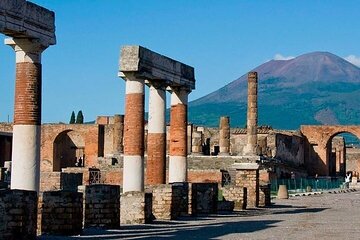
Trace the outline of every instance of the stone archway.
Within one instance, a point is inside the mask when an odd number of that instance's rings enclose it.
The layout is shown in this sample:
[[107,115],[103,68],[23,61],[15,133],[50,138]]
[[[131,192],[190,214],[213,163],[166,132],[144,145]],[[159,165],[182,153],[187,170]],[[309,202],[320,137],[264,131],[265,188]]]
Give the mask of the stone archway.
[[62,168],[70,167],[74,167],[76,163],[79,158],[84,159],[84,152],[85,142],[83,136],[79,132],[72,130],[65,130],[57,135],[53,143],[53,171],[61,171]]
[[301,128],[301,132],[306,139],[307,143],[305,147],[305,165],[307,166],[308,172],[311,176],[317,174],[324,176],[329,176],[330,172],[329,170],[329,166],[331,150],[331,144],[333,137],[342,133],[349,133],[355,136],[360,139],[360,126],[354,125],[302,125]]

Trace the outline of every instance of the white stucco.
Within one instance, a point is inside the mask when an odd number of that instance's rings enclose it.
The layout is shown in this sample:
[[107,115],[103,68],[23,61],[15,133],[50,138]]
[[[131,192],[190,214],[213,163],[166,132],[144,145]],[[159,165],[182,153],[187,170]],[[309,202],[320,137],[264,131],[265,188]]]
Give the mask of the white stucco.
[[143,157],[141,156],[124,156],[123,160],[124,164],[123,171],[123,192],[136,191],[144,191],[144,164]]
[[188,92],[186,90],[182,89],[178,90],[173,90],[171,94],[171,106],[177,105],[178,104],[182,104],[187,105],[188,103]]
[[126,82],[126,94],[139,93],[144,94],[144,80],[138,79],[127,79]]
[[11,189],[19,189],[26,190],[39,191],[40,167],[40,147],[41,127],[36,125],[14,125],[13,130],[13,140],[12,155],[11,178]]
[[187,180],[187,157],[183,156],[169,156],[169,183],[180,182],[186,182]]
[[166,93],[164,89],[158,89],[153,86],[150,86],[149,93],[149,110],[148,129],[148,133],[165,133],[165,120],[166,100]]
[[10,38],[6,38],[8,39],[5,39],[5,44],[10,46],[14,49],[16,58],[16,63],[21,63],[25,62],[34,63],[41,63],[41,54],[46,48],[34,40]]

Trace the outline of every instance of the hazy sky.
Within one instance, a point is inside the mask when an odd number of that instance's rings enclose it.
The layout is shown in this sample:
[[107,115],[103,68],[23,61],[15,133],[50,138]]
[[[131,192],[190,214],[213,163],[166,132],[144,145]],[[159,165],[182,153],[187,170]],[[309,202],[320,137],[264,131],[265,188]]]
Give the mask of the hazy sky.
[[[31,0],[35,3],[55,11],[57,44],[48,48],[42,55],[43,73],[43,122],[69,122],[71,111],[83,110],[85,121],[94,120],[97,115],[111,115],[124,112],[124,81],[117,77],[120,48],[123,45],[140,45],[194,67],[196,75],[196,88],[189,96],[190,100],[194,100],[215,90],[236,79],[258,65],[271,59],[278,59],[297,56],[312,51],[328,51],[342,57],[346,57],[355,63],[360,65],[360,41],[359,18],[360,1],[333,1],[329,0],[325,1],[285,1],[195,0],[63,0]],[[13,118],[14,79],[15,67],[14,52],[10,47],[0,44],[0,121],[7,121],[9,114],[11,122]],[[5,36],[1,35],[2,43]]]

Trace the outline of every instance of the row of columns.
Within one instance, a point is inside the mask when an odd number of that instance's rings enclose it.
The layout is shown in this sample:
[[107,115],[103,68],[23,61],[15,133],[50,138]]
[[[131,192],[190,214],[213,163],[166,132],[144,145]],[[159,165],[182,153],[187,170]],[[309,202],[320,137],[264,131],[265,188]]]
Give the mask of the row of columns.
[[41,95],[42,76],[41,53],[47,48],[35,40],[23,38],[20,39],[14,38],[5,39],[5,43],[14,49],[16,56],[16,73],[15,94],[14,115],[13,138],[12,150],[11,189],[19,189],[35,191],[39,191],[40,165],[40,148],[41,126]]
[[[144,191],[144,95],[145,81],[142,79],[137,79],[133,74],[127,74],[124,78],[126,82],[125,117],[124,118],[124,156],[123,179],[123,191]],[[148,134],[147,145],[147,151],[148,155],[147,164],[147,180],[148,184],[163,184],[166,180],[166,122],[165,118],[166,110],[166,86],[155,81],[150,81],[149,102]],[[169,182],[186,182],[187,174],[187,106],[189,90],[175,87],[171,87],[170,139],[169,164]]]

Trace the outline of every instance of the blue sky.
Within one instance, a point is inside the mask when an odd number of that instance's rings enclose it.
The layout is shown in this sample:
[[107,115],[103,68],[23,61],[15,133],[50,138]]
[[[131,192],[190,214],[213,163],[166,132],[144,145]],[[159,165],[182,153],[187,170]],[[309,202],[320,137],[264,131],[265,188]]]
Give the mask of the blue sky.
[[[124,112],[124,81],[117,77],[120,48],[123,45],[140,45],[195,67],[196,75],[196,88],[189,96],[191,101],[218,89],[249,71],[253,68],[271,59],[291,57],[314,51],[329,51],[341,57],[349,57],[355,63],[360,64],[360,42],[359,17],[360,1],[339,1],[286,1],[194,0],[137,0],[31,0],[35,3],[55,11],[56,17],[56,25],[57,45],[49,47],[42,55],[43,73],[43,122],[69,122],[71,111],[83,110],[85,121],[94,120],[97,115],[111,115]],[[0,43],[0,121],[13,120],[13,115],[15,59],[13,49]],[[5,36],[0,35],[2,43]]]

